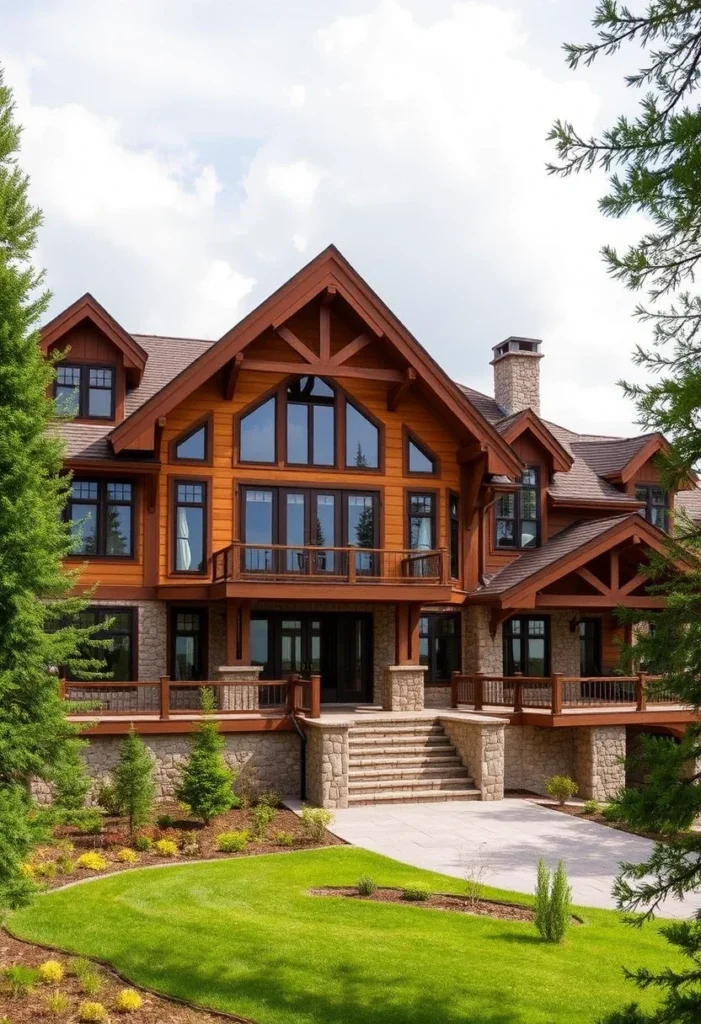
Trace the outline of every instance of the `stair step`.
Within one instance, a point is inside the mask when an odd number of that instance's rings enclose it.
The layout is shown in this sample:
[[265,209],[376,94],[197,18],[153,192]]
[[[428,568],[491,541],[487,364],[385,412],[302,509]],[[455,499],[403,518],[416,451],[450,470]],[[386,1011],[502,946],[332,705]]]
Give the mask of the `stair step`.
[[474,781],[465,774],[461,776],[448,777],[444,776],[421,776],[413,779],[401,778],[403,777],[379,780],[375,778],[358,780],[349,776],[349,792],[369,791],[398,789],[399,790],[431,790],[436,789],[447,791],[464,788]]
[[459,800],[479,800],[481,796],[480,791],[474,788],[464,788],[452,790],[411,790],[407,791],[397,790],[382,790],[371,793],[360,792],[356,793],[350,793],[348,799],[350,805],[357,805],[387,803],[422,802],[450,801]]
[[426,746],[443,746],[451,744],[446,734],[424,735],[411,736],[413,735],[368,736],[356,737],[351,734],[349,738],[349,749],[361,746],[372,746],[377,747],[405,745],[409,744],[421,747]]
[[447,767],[453,765],[462,767],[462,762],[459,756],[453,753],[445,753],[437,750],[418,754],[413,753],[389,757],[373,754],[365,756],[354,754],[349,757],[349,769],[374,767],[381,768],[385,766],[392,767],[431,767],[441,765]]
[[372,725],[351,726],[349,730],[349,737],[370,734],[422,734],[442,735],[444,731],[441,725],[432,723],[425,724],[417,723],[395,724],[391,722],[385,722]]
[[445,779],[454,778],[463,779],[467,778],[467,769],[460,764],[455,765],[439,765],[434,767],[420,766],[356,768],[352,766],[349,772],[349,783],[362,780],[371,780],[378,781],[397,778],[409,780],[424,779],[429,780],[434,778]]

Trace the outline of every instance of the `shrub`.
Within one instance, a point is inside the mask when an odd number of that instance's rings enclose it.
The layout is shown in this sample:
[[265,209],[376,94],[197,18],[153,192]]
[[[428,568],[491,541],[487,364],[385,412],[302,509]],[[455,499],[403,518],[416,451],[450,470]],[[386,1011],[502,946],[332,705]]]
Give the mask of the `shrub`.
[[563,939],[570,922],[571,910],[571,892],[563,862],[559,860],[557,868],[551,875],[542,858],[538,861],[536,891],[536,911],[535,924],[542,938],[546,941],[559,944]]
[[304,807],[300,813],[300,820],[305,832],[310,840],[319,841],[323,838],[328,825],[330,825],[334,819],[334,815],[330,810],[323,808],[316,808]]
[[72,824],[81,834],[96,835],[102,831],[103,825],[103,816],[100,811],[93,809],[84,809],[77,812],[72,812],[67,819],[68,823]]
[[145,745],[132,726],[129,732],[120,745],[119,759],[114,775],[114,783],[116,800],[127,816],[130,835],[134,834],[135,829],[149,820],[155,796],[155,791],[153,761]]
[[63,875],[72,875],[75,869],[75,861],[70,857],[66,855],[61,855],[56,859],[56,864],[58,872]]
[[149,852],[153,847],[153,841],[150,836],[143,833],[137,833],[132,840],[134,848],[139,852]]
[[154,851],[160,856],[170,858],[178,856],[178,847],[175,841],[167,839],[160,839],[154,845]]
[[357,887],[359,895],[365,897],[373,896],[377,888],[376,882],[371,878],[367,876],[361,876],[357,883]]
[[252,809],[251,813],[254,823],[254,835],[258,838],[262,837],[267,826],[273,821],[277,814],[277,811],[275,807],[265,803],[260,803]]
[[617,803],[613,802],[604,806],[602,813],[605,819],[610,822],[617,822],[622,820],[623,816],[620,808]]
[[19,865],[19,874],[24,878],[29,879],[34,879],[36,872],[35,866],[30,862],[24,862]]
[[78,1020],[83,1024],[105,1024],[109,1020],[107,1011],[103,1004],[96,1002],[85,1001],[80,1003],[78,1010]]
[[282,830],[277,832],[276,831],[274,838],[276,843],[281,846],[290,847],[294,844],[295,838],[291,832]]
[[547,793],[552,797],[558,801],[561,806],[565,804],[566,800],[574,796],[578,791],[578,786],[570,777],[556,775],[546,781],[545,788]]
[[102,987],[102,979],[98,973],[93,969],[83,973],[79,979],[79,985],[82,993],[89,996],[93,996],[97,994]]
[[65,855],[73,853],[75,849],[74,843],[68,839],[64,838],[55,840],[54,847],[60,854]]
[[31,994],[39,979],[39,974],[37,970],[23,965],[16,965],[4,969],[2,975],[13,999],[23,998]]
[[430,897],[431,892],[426,883],[416,882],[409,886],[403,887],[401,891],[403,900],[420,902],[425,901]]
[[187,761],[183,769],[180,783],[176,791],[177,798],[187,804],[193,814],[207,824],[216,816],[232,808],[235,774],[226,764],[223,757],[224,739],[219,735],[218,724],[212,717],[214,710],[214,698],[210,688],[205,687],[202,691],[202,710],[204,718],[198,725]]
[[198,856],[201,851],[200,844],[196,831],[189,830],[184,832],[181,837],[181,851],[184,856],[193,857]]
[[87,741],[73,738],[66,741],[62,746],[58,754],[51,776],[54,806],[62,810],[77,811],[84,807],[86,797],[91,785],[91,779],[88,773],[84,759],[81,753],[82,748],[87,746]]
[[133,989],[123,989],[118,994],[114,1003],[114,1009],[122,1013],[130,1013],[135,1012],[141,1008],[143,1001],[139,993]]
[[76,867],[83,870],[104,871],[108,866],[108,861],[100,854],[94,851],[90,851],[81,855],[76,862]]
[[63,965],[59,962],[55,960],[48,960],[39,966],[38,971],[40,980],[45,984],[57,984],[63,980],[65,972]]
[[117,860],[121,863],[126,864],[133,864],[138,863],[139,859],[138,854],[133,850],[127,847],[119,850],[116,855]]
[[243,851],[247,846],[249,842],[250,836],[249,832],[245,830],[239,831],[232,831],[221,833],[216,836],[216,847],[218,851],[227,853]]
[[70,1001],[67,995],[57,990],[46,998],[46,1009],[49,1014],[55,1016],[60,1016],[64,1014],[68,1011],[70,1005]]
[[71,959],[69,966],[69,973],[73,974],[79,981],[86,973],[90,973],[94,971],[93,964],[85,958],[79,957]]
[[583,813],[586,815],[594,815],[600,813],[601,809],[601,806],[598,801],[592,799],[585,801],[583,808]]
[[173,817],[169,814],[165,813],[157,816],[156,821],[157,826],[161,829],[170,829],[173,825]]
[[53,861],[46,861],[35,864],[35,876],[49,880],[55,878],[58,873],[58,865]]
[[115,817],[120,815],[122,810],[117,797],[117,793],[114,784],[105,781],[98,787],[95,798],[98,805],[104,810],[107,815]]
[[272,789],[261,792],[258,797],[257,802],[260,805],[266,805],[272,808],[280,808],[282,801],[280,794],[276,790]]

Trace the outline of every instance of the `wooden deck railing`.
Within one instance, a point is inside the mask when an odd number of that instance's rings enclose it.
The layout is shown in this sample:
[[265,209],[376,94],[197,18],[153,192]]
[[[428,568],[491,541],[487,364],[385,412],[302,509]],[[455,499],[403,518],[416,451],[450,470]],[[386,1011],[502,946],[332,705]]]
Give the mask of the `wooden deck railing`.
[[[211,688],[215,696],[216,709],[215,716],[234,715],[256,715],[273,712],[308,717],[320,717],[320,679],[319,675],[304,679],[295,675],[284,680],[232,681],[219,680],[193,681],[172,680],[165,676],[156,681],[63,681],[61,685],[63,698],[75,708],[67,714],[98,720],[107,717],[157,717],[161,722],[180,716],[201,716],[203,688]],[[79,704],[89,702],[90,710],[81,710]]]
[[486,707],[503,707],[518,712],[529,709],[548,710],[555,715],[564,711],[588,708],[614,708],[633,704],[638,711],[646,710],[648,699],[654,704],[679,704],[677,696],[655,685],[660,678],[640,674],[633,676],[568,677],[561,674],[554,674],[548,677],[498,676],[481,673],[462,675],[456,672],[451,680],[451,706],[468,705],[479,711]]
[[331,547],[247,544],[236,541],[213,555],[213,582],[251,580],[314,582],[318,583],[431,584],[448,584],[450,580],[450,563],[447,549],[420,551],[411,549],[394,550],[353,547]]

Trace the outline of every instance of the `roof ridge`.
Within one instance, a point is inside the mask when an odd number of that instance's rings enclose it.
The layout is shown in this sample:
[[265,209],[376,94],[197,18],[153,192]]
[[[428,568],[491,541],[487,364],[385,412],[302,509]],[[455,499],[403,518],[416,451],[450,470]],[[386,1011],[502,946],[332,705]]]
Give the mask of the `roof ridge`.
[[164,340],[185,341],[189,341],[199,343],[214,344],[216,339],[193,338],[188,336],[172,335],[150,334],[146,333],[130,332],[133,338],[144,338]]

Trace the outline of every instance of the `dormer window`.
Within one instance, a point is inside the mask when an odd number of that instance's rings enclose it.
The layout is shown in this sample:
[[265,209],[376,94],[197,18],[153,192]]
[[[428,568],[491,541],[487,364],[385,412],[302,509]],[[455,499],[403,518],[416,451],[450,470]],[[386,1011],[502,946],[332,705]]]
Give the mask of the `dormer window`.
[[496,547],[502,549],[527,549],[539,546],[540,498],[540,471],[538,467],[528,467],[520,479],[521,486],[518,492],[503,495],[497,500],[495,520],[496,524]]
[[635,488],[635,496],[637,500],[645,503],[645,508],[640,512],[647,521],[664,531],[668,531],[668,493],[658,485],[649,485],[637,484]]
[[111,420],[114,418],[114,372],[113,367],[81,365],[67,365],[62,363],[57,368],[57,375],[54,395],[58,412],[62,415],[80,418]]

